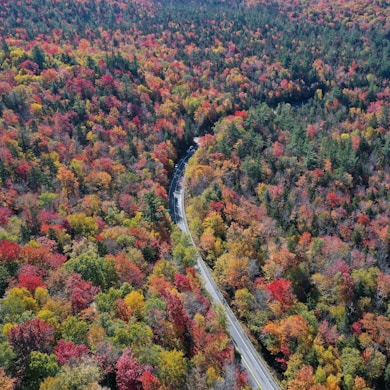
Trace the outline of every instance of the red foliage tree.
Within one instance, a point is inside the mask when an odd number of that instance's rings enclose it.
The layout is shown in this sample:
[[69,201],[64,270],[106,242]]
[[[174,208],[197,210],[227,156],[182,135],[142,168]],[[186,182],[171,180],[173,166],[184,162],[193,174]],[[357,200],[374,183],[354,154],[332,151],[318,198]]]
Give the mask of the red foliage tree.
[[326,319],[320,323],[319,330],[319,332],[323,340],[325,341],[326,345],[334,345],[338,339],[339,336],[336,325],[335,325],[331,327]]
[[159,390],[161,385],[159,379],[153,375],[150,371],[145,371],[139,379],[142,385],[143,390]]
[[119,197],[119,206],[127,213],[131,216],[134,216],[138,210],[138,206],[135,200],[131,195],[127,194],[121,194]]
[[162,296],[162,297],[166,297],[166,291],[173,288],[173,285],[168,281],[161,277],[159,277],[152,275],[150,278],[149,288],[151,292],[155,293]]
[[99,366],[102,370],[104,375],[106,375],[114,373],[116,364],[120,356],[120,350],[112,346],[109,342],[103,342],[98,344],[94,352],[94,356]]
[[42,280],[42,276],[40,275],[39,271],[36,266],[30,265],[26,265],[22,267],[21,267],[18,274],[18,287],[24,287],[28,289],[29,291],[33,293],[37,287],[43,287],[44,285]]
[[56,254],[52,254],[48,257],[47,262],[48,266],[52,269],[56,269],[63,265],[66,261],[67,260],[66,256],[59,253],[54,253]]
[[372,341],[378,347],[384,348],[385,350],[389,350],[390,346],[390,320],[386,317],[382,315],[377,315],[373,313],[365,313],[360,321],[361,327],[363,331]]
[[8,208],[0,207],[0,226],[4,226],[8,224],[9,218],[11,214],[11,212]]
[[248,115],[246,111],[235,111],[234,116],[236,116],[240,117],[244,119],[246,119]]
[[52,325],[48,324],[39,318],[35,318],[24,323],[16,326],[11,329],[8,335],[9,341],[13,349],[20,359],[24,361],[28,358],[29,354],[33,351],[37,351],[45,353],[50,352],[54,339],[54,333],[55,331]]
[[115,257],[115,268],[118,275],[121,283],[127,282],[136,288],[140,288],[144,284],[145,276],[141,270],[140,270],[136,264],[129,259],[122,253],[121,253]]
[[117,374],[116,372],[117,385],[120,390],[136,390],[142,388],[141,377],[145,371],[150,371],[151,367],[140,364],[134,357],[130,348],[126,348],[116,364]]
[[11,262],[17,260],[21,251],[21,247],[17,244],[11,241],[6,240],[2,240],[1,242],[0,240],[0,263]]
[[71,302],[73,311],[77,313],[87,308],[92,302],[94,297],[100,290],[100,288],[95,286],[89,281],[83,280],[80,274],[75,273],[70,276],[66,283],[66,290],[70,297]]
[[300,369],[299,369],[296,374],[294,379],[289,383],[288,390],[293,390],[297,389],[304,390],[309,390],[315,387],[315,379],[313,369],[313,367],[305,365]]
[[279,158],[283,155],[284,150],[284,146],[280,143],[277,140],[273,145],[273,155],[274,157]]
[[267,285],[266,288],[271,294],[272,298],[276,299],[282,306],[286,311],[290,308],[294,301],[294,297],[291,288],[292,284],[289,280],[283,279],[277,279]]
[[83,344],[77,345],[76,346],[73,342],[69,342],[64,340],[60,340],[57,345],[52,349],[56,357],[57,362],[62,365],[66,363],[71,359],[76,359],[80,357],[89,353],[88,347]]
[[168,315],[169,319],[174,325],[178,336],[183,338],[186,325],[189,323],[189,319],[182,302],[178,294],[167,292],[166,295]]
[[26,164],[22,164],[16,168],[16,172],[18,176],[19,176],[24,180],[26,181],[28,177],[28,175],[31,170],[32,169],[30,165]]
[[331,192],[327,194],[327,199],[331,207],[334,207],[340,203],[340,199],[339,198],[335,192]]
[[390,293],[390,275],[382,273],[379,273],[377,278],[378,288],[377,287],[379,297],[383,299],[385,299],[389,297]]
[[189,278],[187,276],[180,274],[175,274],[174,277],[175,286],[182,292],[186,291],[190,291],[192,290]]
[[50,256],[50,253],[48,249],[44,247],[39,247],[25,246],[21,252],[20,256],[22,261],[28,264],[34,265],[40,267],[45,267]]
[[329,266],[326,272],[327,275],[336,279],[341,276],[339,283],[338,291],[339,295],[338,299],[346,304],[350,302],[353,297],[354,292],[354,288],[353,284],[354,284],[351,274],[351,270],[349,266],[341,259],[337,259],[334,263]]
[[132,315],[131,311],[129,307],[124,301],[123,299],[117,299],[115,302],[115,310],[118,317],[122,320],[126,322],[128,322],[130,319]]
[[236,369],[237,384],[237,388],[240,389],[244,388],[248,386],[248,377],[247,372],[242,370]]

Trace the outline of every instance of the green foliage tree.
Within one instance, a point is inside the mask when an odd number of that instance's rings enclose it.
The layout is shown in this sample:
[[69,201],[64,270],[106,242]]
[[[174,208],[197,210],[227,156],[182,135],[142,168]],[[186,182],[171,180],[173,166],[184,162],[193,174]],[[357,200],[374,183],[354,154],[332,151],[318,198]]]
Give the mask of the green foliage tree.
[[363,369],[363,363],[362,358],[360,352],[355,348],[349,347],[344,348],[340,357],[341,365],[344,375],[349,375],[354,377],[360,374]]
[[2,341],[0,344],[0,367],[3,367],[6,371],[7,372],[12,369],[16,356],[13,350],[10,345],[7,341]]
[[146,221],[154,223],[158,222],[164,216],[165,212],[162,201],[161,200],[154,192],[150,191],[145,194],[143,200],[144,198],[144,202],[145,206],[143,211],[143,215]]
[[15,322],[25,313],[29,311],[34,313],[38,308],[37,303],[30,292],[25,288],[12,288],[8,293],[5,298],[1,302],[1,306],[0,310],[5,321],[11,322]]
[[90,251],[80,255],[75,258],[68,261],[64,267],[68,270],[73,271],[81,274],[84,280],[91,281],[96,286],[101,287],[105,292],[111,287],[115,287],[117,283],[118,279],[115,269],[115,260],[111,258],[106,258],[100,257],[95,251]]
[[76,389],[85,390],[93,388],[94,389],[104,389],[98,384],[102,377],[102,373],[96,362],[90,358],[82,358],[77,365],[71,364],[66,364],[63,366],[55,377],[50,377],[43,381],[40,387],[40,390],[69,390]]
[[56,375],[60,369],[59,365],[56,361],[55,355],[51,355],[35,351],[33,351],[30,355],[26,368],[24,375],[23,382],[23,388],[31,390],[38,390],[41,382],[47,377],[51,377]]
[[71,341],[76,344],[86,344],[86,339],[88,328],[88,324],[84,321],[78,318],[73,316],[69,316],[62,324],[61,330],[63,339],[67,341]]

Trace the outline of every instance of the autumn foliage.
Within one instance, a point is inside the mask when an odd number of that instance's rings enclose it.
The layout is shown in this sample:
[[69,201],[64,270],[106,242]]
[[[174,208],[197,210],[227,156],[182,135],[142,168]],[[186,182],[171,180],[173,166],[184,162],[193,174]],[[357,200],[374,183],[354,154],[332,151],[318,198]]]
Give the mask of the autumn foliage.
[[224,295],[281,380],[284,389],[385,389],[390,381],[389,348],[389,163],[390,159],[389,8],[385,1],[217,0],[194,1],[104,0],[74,0],[64,1],[33,0],[0,2],[0,387],[6,389],[130,388],[157,389],[245,389],[247,380],[226,329],[223,311],[209,302],[195,268],[196,251],[172,223],[168,210],[169,184],[178,160],[199,135],[199,148],[186,167],[187,216],[195,240]]

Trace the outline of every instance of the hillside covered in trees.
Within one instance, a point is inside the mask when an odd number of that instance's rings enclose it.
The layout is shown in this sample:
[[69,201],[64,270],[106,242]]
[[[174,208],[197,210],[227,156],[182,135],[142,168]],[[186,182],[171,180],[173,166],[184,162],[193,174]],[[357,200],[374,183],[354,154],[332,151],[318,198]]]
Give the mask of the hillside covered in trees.
[[223,309],[212,306],[194,269],[195,250],[172,222],[167,211],[169,182],[177,160],[198,135],[201,143],[186,171],[187,214],[193,235],[223,292],[255,343],[278,374],[284,388],[292,390],[365,390],[390,388],[390,231],[389,227],[390,167],[390,7],[385,0],[342,1],[264,0],[132,0],[6,1],[0,2],[0,308],[0,389],[245,389],[248,382],[227,332]]

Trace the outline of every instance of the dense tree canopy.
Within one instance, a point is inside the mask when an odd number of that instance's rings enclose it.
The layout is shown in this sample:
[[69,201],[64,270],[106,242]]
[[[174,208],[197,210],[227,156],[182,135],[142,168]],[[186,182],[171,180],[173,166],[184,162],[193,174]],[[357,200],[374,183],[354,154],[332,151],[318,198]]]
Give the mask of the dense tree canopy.
[[228,336],[221,310],[210,303],[194,268],[195,250],[173,224],[167,211],[169,182],[177,160],[198,135],[200,147],[186,169],[187,211],[193,237],[226,297],[288,389],[355,389],[386,388],[390,377],[389,174],[390,146],[389,31],[390,9],[382,0],[335,1],[195,0],[76,0],[66,1],[31,0],[0,2],[0,387],[5,389],[136,388],[152,389],[189,388],[245,388],[247,382]]

